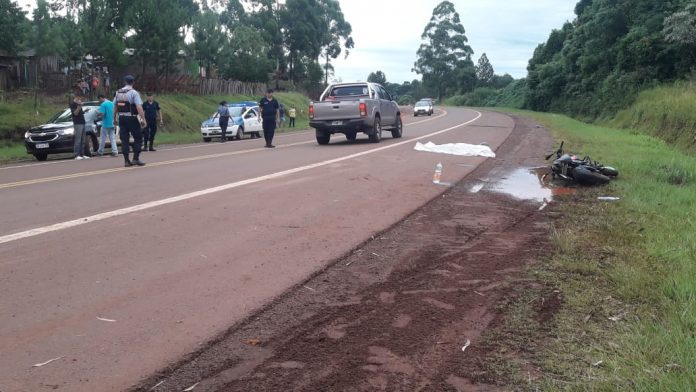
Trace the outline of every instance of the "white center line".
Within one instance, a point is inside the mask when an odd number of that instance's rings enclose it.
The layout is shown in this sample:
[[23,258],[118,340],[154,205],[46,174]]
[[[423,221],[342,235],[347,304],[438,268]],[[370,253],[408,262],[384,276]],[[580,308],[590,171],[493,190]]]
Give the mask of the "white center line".
[[82,225],[157,207],[195,198],[265,181],[279,178],[363,156],[393,148],[444,133],[470,124],[482,117],[482,113],[477,111],[477,116],[473,119],[454,126],[411,139],[341,157],[315,163],[249,179],[239,181],[176,196],[119,209],[64,222],[28,230],[0,237],[0,244],[11,242]]
[[[71,159],[64,159],[47,162],[12,165],[4,166],[0,167],[0,171],[7,170],[50,165],[61,164],[81,164]],[[172,151],[202,148],[209,148],[219,146],[217,143],[197,143],[186,145],[162,148],[158,148],[158,151]],[[275,137],[281,139],[292,137],[313,134],[314,131],[301,131],[292,131],[279,134]],[[437,119],[443,117],[448,113],[444,110],[442,110],[441,114],[434,117],[419,121],[407,123],[404,123],[404,127],[419,124]],[[237,140],[234,144],[251,143],[257,143],[259,139],[250,139]]]

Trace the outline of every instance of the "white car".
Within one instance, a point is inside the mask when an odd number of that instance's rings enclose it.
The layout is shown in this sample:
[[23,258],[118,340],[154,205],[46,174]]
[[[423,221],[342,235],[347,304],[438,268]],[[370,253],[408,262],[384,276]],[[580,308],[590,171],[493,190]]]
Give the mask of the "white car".
[[415,104],[414,109],[414,116],[422,115],[426,115],[430,116],[433,114],[434,110],[433,104],[431,100],[420,100]]
[[[238,140],[243,139],[245,134],[253,138],[261,137],[263,130],[259,106],[254,102],[245,102],[247,103],[228,104],[230,114],[230,118],[226,134],[227,139],[235,138]],[[214,138],[222,138],[222,132],[219,123],[218,113],[216,112],[207,120],[202,123],[201,128],[201,132],[204,142],[209,142]]]

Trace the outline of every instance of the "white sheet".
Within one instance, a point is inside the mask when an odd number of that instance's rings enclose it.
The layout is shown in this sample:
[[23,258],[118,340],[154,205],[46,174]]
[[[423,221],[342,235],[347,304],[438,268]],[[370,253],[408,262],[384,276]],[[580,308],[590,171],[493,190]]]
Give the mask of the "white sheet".
[[438,153],[462,156],[478,156],[495,158],[496,154],[488,146],[482,145],[475,145],[463,143],[452,143],[440,145],[437,145],[431,142],[424,144],[417,142],[414,149],[420,151]]

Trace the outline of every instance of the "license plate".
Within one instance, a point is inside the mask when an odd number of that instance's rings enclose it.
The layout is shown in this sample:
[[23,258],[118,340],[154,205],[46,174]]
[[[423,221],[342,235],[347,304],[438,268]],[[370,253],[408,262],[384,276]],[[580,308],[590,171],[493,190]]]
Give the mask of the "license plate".
[[333,120],[332,125],[336,126],[339,125],[343,125],[343,122],[341,121],[334,121]]
[[34,146],[38,149],[42,149],[49,148],[49,143],[38,143]]

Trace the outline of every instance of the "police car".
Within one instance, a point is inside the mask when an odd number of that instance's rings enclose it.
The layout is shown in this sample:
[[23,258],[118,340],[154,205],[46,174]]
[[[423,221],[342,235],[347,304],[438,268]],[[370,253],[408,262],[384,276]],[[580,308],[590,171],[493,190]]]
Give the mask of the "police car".
[[[246,135],[250,135],[251,138],[260,137],[263,131],[260,113],[260,109],[257,102],[247,101],[228,105],[230,116],[229,124],[227,129],[226,138],[229,139],[235,138],[238,140],[242,139]],[[214,138],[222,138],[222,133],[219,124],[219,119],[217,111],[201,124],[201,132],[204,142],[209,142]]]

